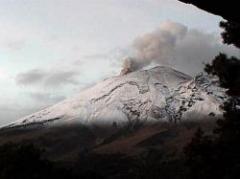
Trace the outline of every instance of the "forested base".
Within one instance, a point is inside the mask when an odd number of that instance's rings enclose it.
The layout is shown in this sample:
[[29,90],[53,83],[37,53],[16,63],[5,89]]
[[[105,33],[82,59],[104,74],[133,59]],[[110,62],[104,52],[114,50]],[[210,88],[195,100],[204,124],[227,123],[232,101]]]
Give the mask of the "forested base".
[[[1,179],[44,178],[100,178],[160,178],[179,179],[188,177],[188,167],[185,163],[185,157],[183,149],[191,139],[194,133],[199,127],[203,128],[206,133],[210,134],[214,126],[214,122],[210,123],[201,121],[200,123],[192,122],[185,122],[177,124],[161,123],[153,125],[141,126],[134,128],[110,129],[112,128],[100,128],[88,129],[82,126],[77,126],[28,130],[24,129],[15,131],[6,131],[1,133],[0,140],[0,175]],[[102,135],[103,140],[99,140]]]
[[131,178],[135,179],[144,178],[148,178],[175,179],[188,178],[188,168],[185,164],[185,160],[182,158],[175,159],[174,156],[167,156],[159,150],[150,150],[137,157],[124,156],[119,154],[109,155],[104,155],[84,153],[80,154],[76,162],[72,163],[66,163],[54,162],[41,158],[43,151],[40,150],[32,145],[18,144],[8,144],[0,147],[0,179],[17,179],[26,178],[30,179],[32,178],[36,179],[57,178],[69,178],[67,179],[80,178]]

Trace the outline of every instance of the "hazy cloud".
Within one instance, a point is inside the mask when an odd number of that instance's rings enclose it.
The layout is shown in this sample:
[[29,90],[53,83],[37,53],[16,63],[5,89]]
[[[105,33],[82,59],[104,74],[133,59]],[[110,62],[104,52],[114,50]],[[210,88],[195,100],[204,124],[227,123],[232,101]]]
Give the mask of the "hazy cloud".
[[64,85],[69,84],[78,84],[78,82],[75,77],[76,77],[77,73],[72,71],[65,71],[67,72],[62,71],[58,71],[53,73],[48,76],[47,77],[45,80],[44,84],[47,86],[55,87]]
[[6,47],[9,49],[14,50],[19,50],[23,49],[26,45],[26,42],[23,40],[18,40],[14,41],[8,41],[10,42],[6,43]]
[[42,80],[48,75],[45,72],[39,69],[33,69],[35,70],[31,70],[27,72],[21,73],[17,75],[16,80],[17,84],[25,85],[29,85],[36,84],[42,82]]
[[32,99],[37,101],[38,102],[43,102],[45,104],[52,104],[60,101],[66,98],[65,97],[65,96],[53,94],[45,92],[33,92],[35,93],[30,93],[29,95]]
[[16,78],[16,80],[17,84],[22,85],[42,85],[46,87],[58,87],[64,85],[75,84],[73,85],[78,84],[76,77],[78,74],[77,72],[73,71],[60,71],[62,70],[54,71],[46,71],[38,69],[34,69],[27,72],[18,74]]

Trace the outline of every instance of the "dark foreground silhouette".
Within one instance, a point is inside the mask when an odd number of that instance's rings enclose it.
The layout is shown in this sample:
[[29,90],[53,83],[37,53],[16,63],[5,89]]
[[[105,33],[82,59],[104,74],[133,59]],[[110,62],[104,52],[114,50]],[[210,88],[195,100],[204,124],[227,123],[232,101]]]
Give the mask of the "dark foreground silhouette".
[[184,147],[190,142],[195,132],[200,126],[207,133],[211,133],[216,121],[209,122],[205,122],[185,122],[177,124],[171,123],[163,123],[133,126],[127,126],[119,128],[115,126],[97,126],[89,128],[85,126],[78,125],[74,125],[58,127],[52,127],[22,128],[5,131],[0,132],[0,179],[43,178],[133,178],[160,178],[181,178],[187,176],[187,167],[184,162]]

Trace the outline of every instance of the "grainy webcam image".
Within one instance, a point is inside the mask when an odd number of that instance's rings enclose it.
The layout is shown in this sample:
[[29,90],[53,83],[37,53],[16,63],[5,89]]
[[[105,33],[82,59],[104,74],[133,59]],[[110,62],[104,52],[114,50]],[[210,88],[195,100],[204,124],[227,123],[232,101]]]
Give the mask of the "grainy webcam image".
[[237,2],[233,0],[215,2],[190,0],[15,0],[0,0],[0,175],[0,179],[205,179],[236,179],[240,177],[240,20]]

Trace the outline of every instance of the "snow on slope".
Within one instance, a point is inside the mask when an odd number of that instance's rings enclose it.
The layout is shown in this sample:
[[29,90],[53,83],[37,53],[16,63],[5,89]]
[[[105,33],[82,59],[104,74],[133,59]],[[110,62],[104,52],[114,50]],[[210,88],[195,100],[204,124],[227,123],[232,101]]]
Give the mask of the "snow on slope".
[[103,81],[92,87],[78,94],[55,105],[23,118],[9,125],[8,127],[23,126],[31,124],[48,123],[52,122],[57,124],[61,123],[78,122],[85,124],[90,124],[94,123],[101,124],[106,124],[133,123],[141,121],[149,121],[153,122],[158,120],[176,122],[181,120],[192,119],[209,118],[222,113],[219,106],[223,102],[224,91],[211,82],[207,77],[200,75],[194,78],[168,67],[159,66],[148,70],[133,72],[126,75],[113,77]]

